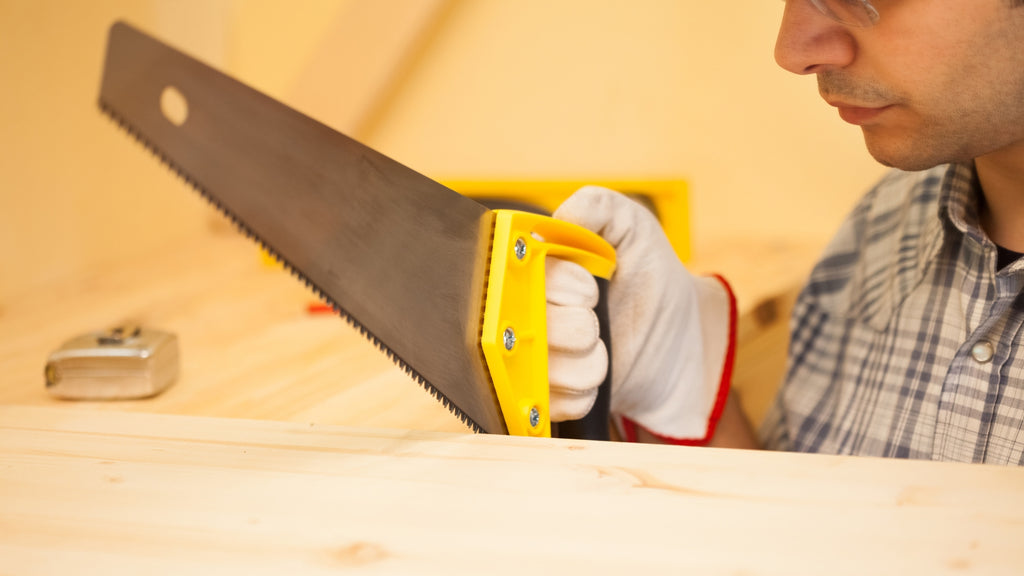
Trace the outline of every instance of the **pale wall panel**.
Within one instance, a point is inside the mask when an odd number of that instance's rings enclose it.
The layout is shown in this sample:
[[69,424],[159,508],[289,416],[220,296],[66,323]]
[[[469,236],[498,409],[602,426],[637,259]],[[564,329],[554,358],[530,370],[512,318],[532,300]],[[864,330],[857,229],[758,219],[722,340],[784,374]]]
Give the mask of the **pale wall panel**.
[[116,19],[127,19],[171,41],[189,45],[195,54],[216,63],[222,61],[226,2],[178,1],[172,6],[156,2],[103,0],[85,2],[16,0],[0,2],[0,77],[4,78],[0,95],[0,247],[0,309],[5,301],[36,286],[117,258],[159,249],[203,229],[208,210],[198,198],[184,192],[185,186],[99,112],[97,102],[107,30]]
[[823,243],[856,199],[883,171],[864,151],[859,129],[846,125],[819,99],[813,78],[798,78],[778,68],[773,59],[774,40],[783,2],[751,1],[740,4],[689,0],[458,0],[445,24],[397,94],[389,113],[365,136],[374,146],[437,178],[582,178],[685,177],[692,183],[693,225],[698,250],[719,238],[741,234],[752,238],[804,236]]

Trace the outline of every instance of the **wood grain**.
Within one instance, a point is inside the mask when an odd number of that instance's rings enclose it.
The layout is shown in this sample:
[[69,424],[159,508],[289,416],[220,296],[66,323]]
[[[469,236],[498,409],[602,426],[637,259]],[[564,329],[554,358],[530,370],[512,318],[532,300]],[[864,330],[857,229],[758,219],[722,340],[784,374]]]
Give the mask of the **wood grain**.
[[289,573],[448,574],[649,573],[668,574],[1006,574],[1016,572],[1024,559],[1024,469],[924,462],[458,434],[335,427],[306,424],[33,407],[0,407],[0,574]]

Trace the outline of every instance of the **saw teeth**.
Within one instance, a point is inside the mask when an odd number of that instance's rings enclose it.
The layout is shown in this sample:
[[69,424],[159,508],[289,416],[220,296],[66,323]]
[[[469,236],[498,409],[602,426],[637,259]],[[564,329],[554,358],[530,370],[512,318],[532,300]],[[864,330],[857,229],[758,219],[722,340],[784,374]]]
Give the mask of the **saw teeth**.
[[381,350],[400,368],[440,402],[473,431],[481,434],[484,429],[453,403],[438,389],[429,382],[369,331],[322,290],[250,229],[197,181],[165,155],[138,130],[105,102],[101,98],[98,103],[102,112],[155,156],[166,166],[232,222],[242,234],[254,241],[294,276],[301,281],[350,325],[356,329],[373,344]]

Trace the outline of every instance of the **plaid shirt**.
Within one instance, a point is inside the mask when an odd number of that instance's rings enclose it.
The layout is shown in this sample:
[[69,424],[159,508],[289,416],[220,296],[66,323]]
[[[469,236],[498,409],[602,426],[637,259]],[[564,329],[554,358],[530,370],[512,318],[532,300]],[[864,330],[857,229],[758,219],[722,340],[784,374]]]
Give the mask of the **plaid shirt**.
[[980,228],[978,214],[980,191],[972,165],[949,165],[915,173],[891,171],[856,207],[813,271],[793,310],[787,376],[760,433],[765,447],[797,451],[1008,464],[1024,464],[1024,348],[1021,341],[1024,318],[1024,258],[996,271],[997,249]]

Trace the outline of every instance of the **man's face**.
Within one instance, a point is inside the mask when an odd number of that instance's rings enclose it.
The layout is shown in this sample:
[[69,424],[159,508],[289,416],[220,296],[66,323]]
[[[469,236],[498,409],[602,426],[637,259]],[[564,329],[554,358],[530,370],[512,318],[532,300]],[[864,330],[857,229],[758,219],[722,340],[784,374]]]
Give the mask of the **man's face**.
[[965,161],[1012,146],[1024,149],[1024,7],[1012,8],[1007,0],[875,0],[881,19],[871,28],[846,27],[821,14],[809,0],[787,0],[776,46],[776,61],[785,69],[800,74],[816,74],[822,98],[837,108],[842,119],[862,127],[868,151],[882,164],[909,170],[920,170],[946,162]]

